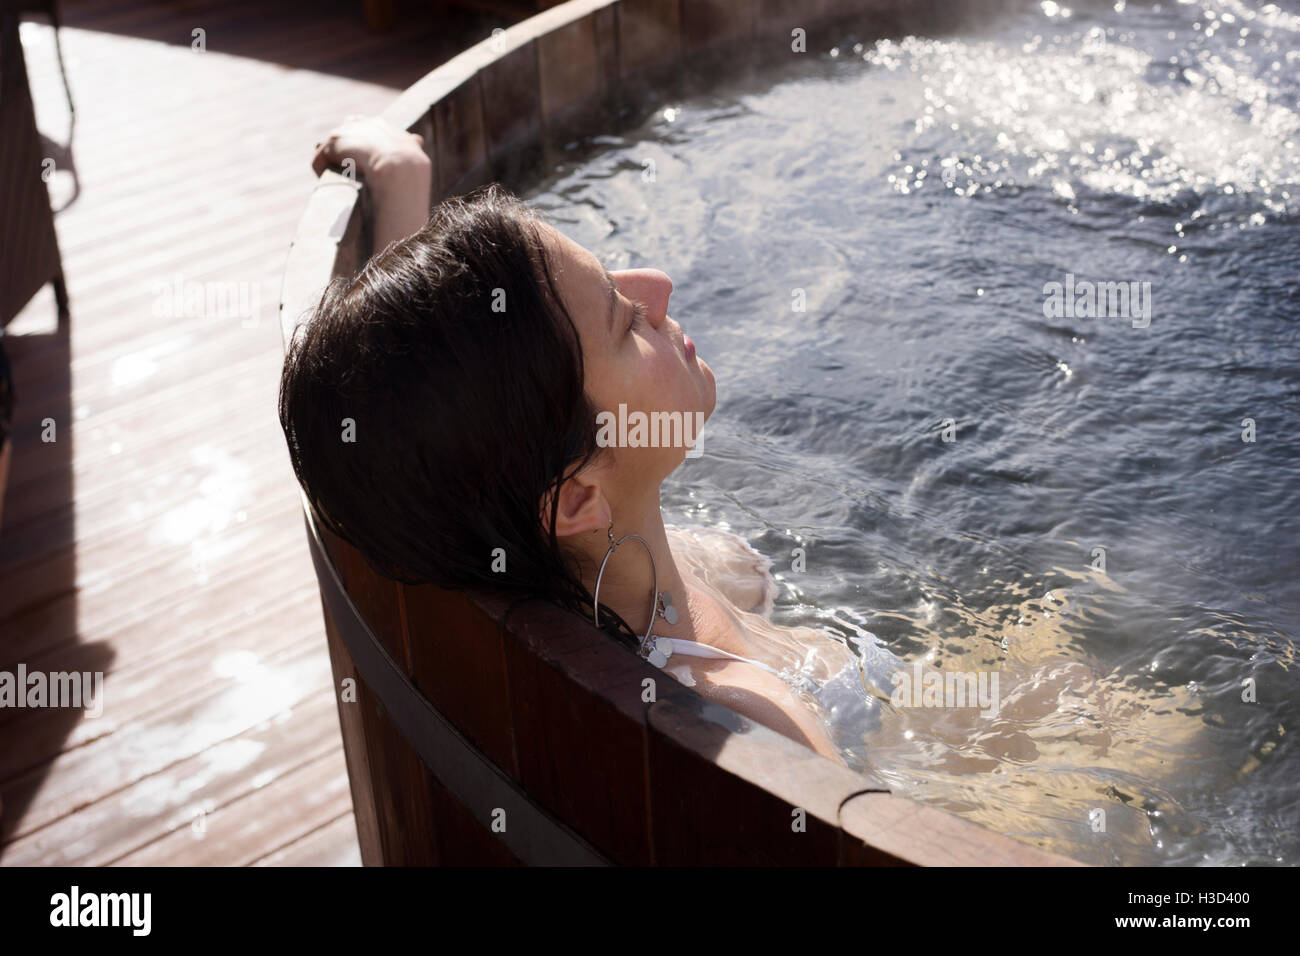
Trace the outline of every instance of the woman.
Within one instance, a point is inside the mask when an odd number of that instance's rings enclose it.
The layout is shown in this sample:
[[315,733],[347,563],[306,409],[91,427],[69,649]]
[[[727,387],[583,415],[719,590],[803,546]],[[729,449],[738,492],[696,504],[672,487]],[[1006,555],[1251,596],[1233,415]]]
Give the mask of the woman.
[[326,525],[359,548],[375,567],[398,579],[546,598],[617,631],[638,651],[702,694],[833,759],[841,760],[815,705],[826,687],[858,681],[858,668],[846,648],[807,629],[778,629],[765,619],[772,583],[763,560],[731,535],[666,529],[660,509],[660,484],[686,457],[685,440],[640,447],[604,445],[598,433],[601,412],[666,413],[688,421],[708,417],[715,405],[715,376],[668,310],[673,283],[654,268],[608,272],[590,252],[558,232],[516,198],[494,186],[441,205],[427,222],[431,171],[420,139],[373,119],[352,118],[316,149],[315,171],[352,159],[373,195],[375,255],[354,280],[335,280],[287,350],[279,409],[296,473]]

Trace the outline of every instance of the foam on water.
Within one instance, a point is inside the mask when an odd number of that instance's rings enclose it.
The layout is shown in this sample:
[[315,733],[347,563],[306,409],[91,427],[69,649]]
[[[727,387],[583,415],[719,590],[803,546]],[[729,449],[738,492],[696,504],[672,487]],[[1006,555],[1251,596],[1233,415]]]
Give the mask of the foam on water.
[[[1247,195],[1261,212],[1293,217],[1297,208],[1295,175],[1300,139],[1296,78],[1300,73],[1300,51],[1294,48],[1295,18],[1274,9],[1262,14],[1237,3],[1211,3],[1189,12],[1165,34],[1166,43],[1154,48],[1151,33],[1101,23],[1073,28],[1058,13],[1020,43],[910,38],[880,41],[861,56],[884,69],[919,72],[926,106],[917,121],[916,147],[952,140],[948,133],[960,131],[967,149],[941,157],[936,171],[943,184],[961,196],[1044,179],[1058,196],[1073,201],[1077,184],[1089,190],[1158,202],[1174,201],[1184,196]],[[922,167],[902,168],[892,181],[900,192],[923,187]],[[969,147],[986,149],[988,155],[970,154]],[[937,128],[944,130],[936,138],[923,135]]]

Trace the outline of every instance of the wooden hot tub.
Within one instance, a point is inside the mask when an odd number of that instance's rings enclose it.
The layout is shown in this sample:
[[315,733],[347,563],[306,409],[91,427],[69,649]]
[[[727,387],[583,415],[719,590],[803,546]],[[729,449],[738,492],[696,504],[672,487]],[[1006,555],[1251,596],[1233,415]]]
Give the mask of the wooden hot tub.
[[[1046,864],[1071,863],[954,816],[874,788],[867,779],[696,694],[571,614],[537,601],[508,605],[500,599],[397,584],[372,572],[352,547],[318,530],[308,508],[308,536],[316,562],[363,862],[370,864]],[[805,28],[812,51],[832,20],[851,14],[871,13],[887,31],[918,9],[904,0],[569,0],[465,51],[405,91],[385,114],[396,125],[422,134],[433,163],[434,202],[495,179],[518,191],[524,175],[544,161],[554,139],[598,130],[607,110],[630,103],[682,69],[684,61],[750,62],[763,51],[788,51],[792,28]],[[366,193],[357,184],[327,171],[314,191],[289,252],[280,309],[284,337],[311,311],[331,276],[353,273],[370,255]],[[655,681],[656,700],[643,701],[643,680]],[[978,14],[991,4],[965,3],[962,10]]]

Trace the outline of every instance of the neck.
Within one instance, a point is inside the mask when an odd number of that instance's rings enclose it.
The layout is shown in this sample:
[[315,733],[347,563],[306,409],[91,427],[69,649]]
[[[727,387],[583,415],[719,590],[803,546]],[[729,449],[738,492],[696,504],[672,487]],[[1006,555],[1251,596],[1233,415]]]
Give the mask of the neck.
[[[668,544],[657,488],[652,498],[634,505],[628,504],[616,510],[612,529],[615,541],[633,532],[645,540],[654,561],[653,571],[645,548],[635,540],[624,541],[610,557],[600,581],[600,604],[617,612],[639,637],[644,634],[654,607],[653,577],[657,571],[659,591],[668,591],[677,612],[675,625],[656,613],[651,631],[660,636],[697,640],[699,617],[696,597],[683,578]],[[590,593],[594,593],[597,575],[610,543],[606,529],[578,536],[582,541],[570,541],[580,551],[584,583]]]

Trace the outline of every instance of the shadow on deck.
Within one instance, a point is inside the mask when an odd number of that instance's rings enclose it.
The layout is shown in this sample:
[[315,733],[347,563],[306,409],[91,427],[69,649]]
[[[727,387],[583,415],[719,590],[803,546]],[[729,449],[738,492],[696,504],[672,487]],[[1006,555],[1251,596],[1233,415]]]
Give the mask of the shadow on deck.
[[[308,165],[312,144],[347,114],[380,112],[405,87],[454,53],[511,21],[507,16],[402,4],[390,33],[367,31],[359,3],[186,3],[137,6],[118,0],[66,3],[61,40],[78,117],[72,144],[51,28],[33,21],[21,29],[39,122],[57,169],[50,186],[71,302],[70,326],[58,329],[48,287],[12,323],[5,343],[14,367],[16,403],[13,461],[0,532],[0,671],[103,672],[103,715],[70,708],[0,709],[0,864],[356,864],[359,856],[317,590],[274,404],[281,356],[275,313],[285,252],[313,181]],[[193,29],[205,30],[205,52],[191,49]],[[56,422],[57,441],[41,440],[47,419]],[[214,309],[214,289],[238,292]]]

